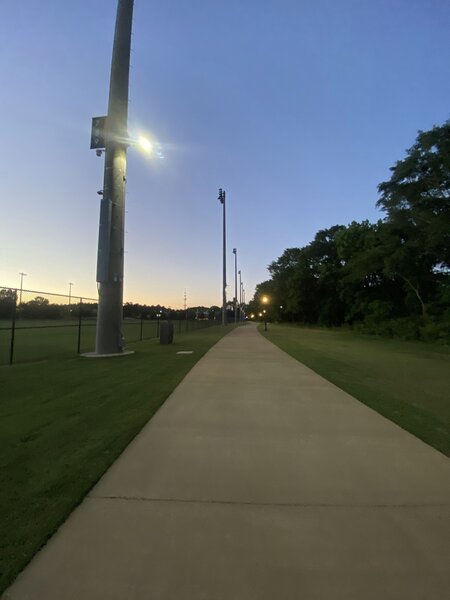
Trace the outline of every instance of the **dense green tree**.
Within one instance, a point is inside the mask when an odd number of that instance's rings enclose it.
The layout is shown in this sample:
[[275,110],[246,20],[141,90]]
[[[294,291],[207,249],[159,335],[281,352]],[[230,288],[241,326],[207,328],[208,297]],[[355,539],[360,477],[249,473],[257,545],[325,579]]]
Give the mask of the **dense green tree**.
[[379,184],[380,198],[376,204],[387,212],[387,221],[402,228],[407,225],[414,230],[414,242],[423,248],[427,248],[429,261],[450,267],[450,120],[442,125],[425,132],[419,132],[415,143],[407,152],[407,156],[395,164],[391,169],[392,174],[390,180]]
[[266,286],[272,284],[271,289],[278,307],[283,306],[282,312],[283,318],[291,320],[300,320],[310,323],[318,322],[329,325],[338,324],[342,321],[343,308],[338,289],[340,261],[337,254],[336,239],[337,233],[342,230],[344,226],[335,226],[328,229],[319,231],[312,242],[304,248],[288,248],[280,258],[269,265],[268,269],[273,278],[270,282],[266,282]]
[[0,319],[8,319],[12,318],[15,303],[16,299],[16,290],[8,289],[0,289]]
[[284,318],[288,320],[294,319],[298,311],[297,304],[297,288],[293,286],[292,279],[294,273],[301,258],[301,249],[297,248],[287,248],[279,258],[267,267],[272,279],[257,286],[255,294],[255,298],[264,294],[271,296],[273,306],[278,308],[272,309],[272,313],[277,319],[283,311]]
[[391,287],[383,273],[383,255],[379,240],[379,230],[382,223],[372,224],[366,221],[359,223],[353,222],[347,227],[339,232],[336,237],[337,251],[341,264],[339,287],[341,299],[345,306],[345,321],[351,323],[358,320],[362,320],[367,313],[373,311],[375,306],[378,312],[383,303],[389,302]]
[[67,309],[67,307],[56,304],[51,304],[48,299],[41,296],[36,296],[34,299],[22,304],[19,308],[20,310],[21,317],[29,319],[57,319],[63,316],[63,315]]
[[307,323],[313,323],[317,322],[319,314],[319,297],[318,280],[319,276],[314,267],[311,255],[311,248],[307,246],[300,249],[299,258],[289,279],[289,284],[286,305],[288,313],[295,319]]
[[361,322],[370,331],[428,338],[428,334],[447,339],[450,335],[450,121],[427,132],[419,132],[415,144],[408,150],[405,158],[392,167],[390,180],[380,184],[378,205],[385,213],[384,219],[372,224],[367,221],[353,222],[346,227],[339,225],[319,231],[312,242],[303,248],[289,248],[267,267],[272,279],[259,284],[255,296],[255,308],[259,297],[264,292],[272,297],[274,304],[283,306],[283,310],[273,310],[272,315],[277,319],[329,325]]
[[435,298],[440,274],[448,272],[450,265],[450,120],[443,125],[418,134],[416,142],[407,152],[407,156],[392,167],[390,180],[379,184],[380,197],[377,205],[387,212],[383,234],[385,273],[402,280],[407,294],[413,296],[420,305],[422,316],[426,318],[428,305]]
[[310,261],[310,270],[314,275],[317,292],[316,305],[318,323],[330,326],[342,324],[345,308],[340,293],[340,280],[342,276],[342,264],[338,254],[337,239],[340,233],[346,229],[341,225],[335,225],[333,227],[319,231],[309,246],[307,247]]

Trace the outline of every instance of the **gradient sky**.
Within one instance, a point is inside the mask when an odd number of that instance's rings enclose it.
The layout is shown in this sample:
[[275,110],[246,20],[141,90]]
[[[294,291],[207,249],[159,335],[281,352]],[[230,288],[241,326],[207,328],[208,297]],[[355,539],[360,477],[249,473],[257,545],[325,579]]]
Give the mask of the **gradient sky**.
[[[425,130],[449,118],[450,3],[445,0],[169,0],[135,0],[129,120],[130,132],[146,131],[162,144],[165,160],[146,158],[133,148],[128,154],[125,285],[125,300],[181,306],[186,287],[189,305],[221,303],[221,207],[216,197],[219,186],[227,189],[229,297],[233,298],[233,246],[237,246],[248,300],[255,284],[267,278],[266,266],[288,247],[306,245],[320,228],[382,216],[375,208],[377,183],[389,178],[389,168],[413,143],[418,129]],[[0,255],[0,285],[19,285],[19,270],[28,273],[25,284],[32,289],[67,293],[69,280],[75,283],[72,294],[96,296],[95,274],[100,196],[95,192],[102,187],[103,163],[89,148],[91,117],[106,114],[116,0],[24,0],[0,3],[0,113],[2,117]]]

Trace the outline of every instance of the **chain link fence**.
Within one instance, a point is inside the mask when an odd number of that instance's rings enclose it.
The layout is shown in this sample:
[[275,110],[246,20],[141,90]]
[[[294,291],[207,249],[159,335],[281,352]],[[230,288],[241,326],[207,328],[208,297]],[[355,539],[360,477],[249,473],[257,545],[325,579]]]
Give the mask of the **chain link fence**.
[[[97,299],[14,288],[0,287],[0,365],[43,360],[72,356],[93,350],[95,346],[96,319],[98,303]],[[175,334],[181,335],[219,323],[213,319],[182,319],[174,320],[168,312],[160,311],[153,315],[147,311],[138,318],[125,317],[121,327],[127,344],[159,337],[160,321],[169,318],[173,321]]]

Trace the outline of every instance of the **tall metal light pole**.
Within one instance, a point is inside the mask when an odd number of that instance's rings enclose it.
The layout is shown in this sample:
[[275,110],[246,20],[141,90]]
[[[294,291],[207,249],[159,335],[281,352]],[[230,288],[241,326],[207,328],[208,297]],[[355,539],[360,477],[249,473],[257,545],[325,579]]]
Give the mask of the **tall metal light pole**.
[[237,314],[238,308],[237,303],[238,305],[237,290],[237,248],[233,248],[233,253],[235,257],[235,286],[234,303],[235,323],[237,322]]
[[225,191],[220,188],[218,198],[221,203],[223,207],[223,280],[222,315],[222,325],[226,325],[226,195]]
[[69,282],[69,307],[71,303],[71,289],[74,284],[73,282]]
[[19,307],[22,303],[22,299],[23,281],[23,277],[28,275],[26,273],[20,272],[19,275],[21,276],[20,287],[20,292],[19,303]]
[[238,271],[239,277],[239,320],[242,320],[242,285],[241,274],[241,270]]
[[95,354],[118,354],[124,351],[124,339],[122,335],[123,300],[124,227],[126,167],[126,154],[128,143],[128,133],[127,129],[129,73],[133,4],[135,0],[118,0],[111,70],[108,112],[105,129],[106,150],[105,155],[104,182],[100,213],[99,236],[97,264],[97,276],[99,299],[97,321]]

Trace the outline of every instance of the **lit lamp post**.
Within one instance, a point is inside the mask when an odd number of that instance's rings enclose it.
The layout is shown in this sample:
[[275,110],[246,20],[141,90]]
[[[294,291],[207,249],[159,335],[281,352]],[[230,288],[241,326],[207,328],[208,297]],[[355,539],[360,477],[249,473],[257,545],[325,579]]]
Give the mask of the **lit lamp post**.
[[239,300],[239,320],[242,320],[242,285],[241,274],[241,270],[238,271],[239,277],[239,295],[240,293]]
[[[263,312],[264,314],[264,322],[265,326],[264,331],[267,331],[267,312],[264,308]],[[269,298],[267,296],[263,296],[261,300],[262,300],[263,305],[267,306],[269,302]]]
[[157,336],[155,337],[159,338],[160,326],[161,312],[159,312],[156,314],[157,322]]
[[127,148],[129,144],[127,124],[128,118],[128,98],[130,51],[133,7],[134,0],[118,0],[116,22],[111,69],[109,101],[107,117],[93,118],[91,146],[99,156],[105,148],[104,179],[100,211],[97,265],[97,277],[99,296],[96,333],[95,356],[104,355],[116,355],[124,353],[124,338],[122,334],[123,300],[124,226],[125,201],[126,163]]
[[235,324],[237,321],[237,309],[238,311],[237,304],[237,248],[233,248],[233,253],[235,257],[235,291],[234,304],[235,320]]

